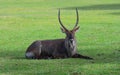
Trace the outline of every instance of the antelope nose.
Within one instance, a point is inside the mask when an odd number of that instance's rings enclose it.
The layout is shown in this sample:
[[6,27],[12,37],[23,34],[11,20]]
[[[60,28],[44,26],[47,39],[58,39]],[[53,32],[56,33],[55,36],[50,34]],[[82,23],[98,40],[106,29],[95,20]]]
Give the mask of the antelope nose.
[[72,39],[70,39],[70,43],[73,43],[74,40]]

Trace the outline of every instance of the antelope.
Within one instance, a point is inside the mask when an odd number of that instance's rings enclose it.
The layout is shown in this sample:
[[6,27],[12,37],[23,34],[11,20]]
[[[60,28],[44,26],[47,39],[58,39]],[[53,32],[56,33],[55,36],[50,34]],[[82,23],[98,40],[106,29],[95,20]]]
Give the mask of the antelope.
[[78,58],[89,59],[93,59],[93,58],[86,56],[80,55],[77,51],[77,46],[75,37],[75,33],[79,28],[79,26],[77,26],[79,21],[79,17],[77,7],[76,10],[76,14],[77,16],[76,23],[72,30],[68,30],[62,23],[60,17],[60,10],[59,8],[58,15],[58,19],[61,26],[61,28],[62,32],[66,34],[66,35],[65,39],[61,39],[49,40],[38,40],[33,42],[27,49],[25,55],[27,59],[52,59],[67,58]]

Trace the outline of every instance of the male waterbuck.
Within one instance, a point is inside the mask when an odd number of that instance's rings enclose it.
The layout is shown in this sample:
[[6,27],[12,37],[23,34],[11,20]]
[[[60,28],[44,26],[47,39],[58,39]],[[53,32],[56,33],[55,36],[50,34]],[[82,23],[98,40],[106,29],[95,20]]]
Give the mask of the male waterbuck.
[[85,56],[78,54],[78,53],[76,49],[77,45],[76,44],[75,33],[79,28],[80,27],[76,25],[78,25],[79,18],[78,14],[78,10],[76,8],[76,12],[77,18],[76,23],[73,29],[72,30],[68,30],[62,23],[60,19],[60,10],[59,8],[58,16],[59,24],[60,22],[62,32],[66,34],[66,35],[65,39],[61,39],[49,40],[39,40],[32,43],[28,48],[25,55],[27,57],[25,58],[32,59],[47,59],[52,58],[50,59],[65,58],[81,58],[88,59],[92,59],[91,57]]

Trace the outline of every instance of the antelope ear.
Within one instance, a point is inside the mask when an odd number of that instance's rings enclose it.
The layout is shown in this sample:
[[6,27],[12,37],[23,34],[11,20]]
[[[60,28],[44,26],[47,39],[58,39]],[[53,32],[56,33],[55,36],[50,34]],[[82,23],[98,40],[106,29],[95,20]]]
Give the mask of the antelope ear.
[[66,31],[64,28],[60,27],[61,30],[64,34]]
[[79,26],[77,27],[73,30],[74,32],[78,31],[80,27]]

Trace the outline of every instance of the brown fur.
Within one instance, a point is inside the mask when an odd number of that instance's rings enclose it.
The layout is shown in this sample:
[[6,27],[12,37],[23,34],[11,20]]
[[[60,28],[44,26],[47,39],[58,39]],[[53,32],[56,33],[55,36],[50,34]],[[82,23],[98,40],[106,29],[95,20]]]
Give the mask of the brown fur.
[[62,32],[66,34],[66,38],[64,39],[47,40],[39,40],[32,43],[28,48],[25,55],[27,57],[25,58],[32,59],[47,59],[52,58],[50,59],[63,58],[80,58],[89,59],[93,59],[87,56],[85,56],[78,54],[76,49],[77,47],[75,36],[75,32],[80,28],[78,27],[77,26],[79,18],[78,17],[78,12],[76,8],[77,18],[76,24],[75,27],[71,30],[67,30],[69,29],[65,28],[60,19],[60,11],[59,9],[58,17],[61,27],[62,25],[61,31],[62,29]]

